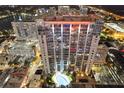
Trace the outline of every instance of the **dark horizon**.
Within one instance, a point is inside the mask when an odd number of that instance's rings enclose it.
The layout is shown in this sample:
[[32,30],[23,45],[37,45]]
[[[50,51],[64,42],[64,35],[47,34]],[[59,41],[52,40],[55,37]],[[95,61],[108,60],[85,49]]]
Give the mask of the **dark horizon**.
[[96,7],[104,9],[107,11],[109,11],[121,16],[124,16],[124,5],[95,5]]
[[[109,11],[121,16],[124,16],[124,5],[95,5],[95,7],[101,8],[107,10],[105,11]],[[16,5],[15,4],[16,7],[14,8],[18,8],[23,7],[23,8],[28,7],[32,7],[33,6],[33,8],[36,8],[41,7],[42,8],[46,8],[46,9],[50,7],[53,7],[58,8],[56,7],[60,5]],[[11,5],[2,5],[0,7],[0,11],[2,11],[8,9],[8,6],[10,6]],[[72,8],[80,9],[79,8],[79,6],[77,5],[68,5]],[[13,10],[13,7],[10,8],[10,7],[9,8],[11,10]],[[64,6],[63,4],[62,6]],[[91,6],[92,6],[92,5],[91,4]],[[93,6],[94,6],[94,5],[93,4]]]

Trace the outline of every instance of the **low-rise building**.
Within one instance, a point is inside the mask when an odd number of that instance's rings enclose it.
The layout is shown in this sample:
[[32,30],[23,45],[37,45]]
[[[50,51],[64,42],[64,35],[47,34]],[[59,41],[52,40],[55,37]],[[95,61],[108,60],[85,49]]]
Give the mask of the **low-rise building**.
[[35,44],[36,43],[32,42],[19,41],[17,42],[10,47],[9,48],[8,52],[10,53],[8,54],[17,55],[23,56],[30,57],[35,55],[33,48],[33,44],[34,46]]
[[16,69],[10,74],[10,78],[7,83],[4,87],[7,88],[17,88],[21,87],[25,80],[25,78],[27,74],[28,68],[26,67],[21,67]]
[[0,54],[0,70],[3,70],[9,67],[8,63],[14,59],[14,56],[12,55],[4,54]]

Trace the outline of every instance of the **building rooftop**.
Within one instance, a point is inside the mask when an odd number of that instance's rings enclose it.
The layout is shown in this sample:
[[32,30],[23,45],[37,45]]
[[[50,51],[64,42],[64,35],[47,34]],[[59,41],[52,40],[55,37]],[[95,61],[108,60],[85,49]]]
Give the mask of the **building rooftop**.
[[15,69],[13,69],[15,70],[11,73],[10,78],[6,86],[4,87],[10,87],[8,88],[13,87],[20,87],[24,79],[27,74],[28,68],[23,66],[24,67],[22,67]]
[[[93,20],[93,22],[98,18],[94,15],[66,15],[60,16],[56,15],[58,16],[47,16],[43,17],[43,20],[46,21],[69,21],[73,22],[77,21],[81,22],[79,21],[87,21],[92,22]],[[39,19],[40,19],[40,17],[36,18]]]
[[0,54],[0,63],[7,63],[9,61],[7,61],[10,56],[11,58],[11,55],[3,54],[4,53]]
[[31,49],[33,44],[35,43],[33,42],[19,41],[21,42],[17,42],[13,44],[10,48],[11,49],[20,49],[18,48],[23,49]]
[[59,23],[64,24],[89,24],[94,23],[89,21],[83,22],[85,21],[81,22],[83,21],[78,21],[74,22],[70,21],[66,22],[67,21],[47,21],[44,23],[55,24],[61,24]]

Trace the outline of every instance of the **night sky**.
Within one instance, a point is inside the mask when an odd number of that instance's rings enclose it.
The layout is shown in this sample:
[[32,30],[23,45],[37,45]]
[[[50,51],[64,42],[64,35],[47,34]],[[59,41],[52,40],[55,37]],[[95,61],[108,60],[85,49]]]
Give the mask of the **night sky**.
[[110,11],[114,13],[119,15],[124,16],[124,5],[100,5],[102,6],[98,6],[96,7],[100,7],[108,11]]

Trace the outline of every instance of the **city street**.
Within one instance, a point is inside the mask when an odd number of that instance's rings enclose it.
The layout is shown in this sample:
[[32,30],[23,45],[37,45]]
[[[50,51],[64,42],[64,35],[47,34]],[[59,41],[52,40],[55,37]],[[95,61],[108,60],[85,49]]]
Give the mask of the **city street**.
[[98,85],[98,87],[112,86],[118,85],[124,86],[124,24],[124,16],[118,14],[119,9],[123,11],[123,6],[116,6],[118,7],[107,5],[109,6],[97,5],[46,5],[41,5],[35,6],[31,5],[29,6],[25,5],[20,6],[16,5],[6,5],[4,6],[0,6],[0,87],[9,88],[36,88],[40,87],[44,88],[53,87],[64,88],[68,87],[93,88]]
[[121,78],[119,74],[117,74],[117,73],[113,67],[109,67],[105,65],[103,65],[102,68],[102,72],[100,74],[100,82],[97,84],[110,85],[123,85],[124,83],[123,79],[124,77],[121,76]]
[[39,55],[40,55],[40,53],[37,47],[36,52],[36,54],[34,59],[31,63],[29,68],[27,76],[23,82],[25,82],[21,84],[23,85],[20,87],[23,87],[29,83],[30,83],[30,79],[31,81],[37,69],[41,64],[41,59]]

